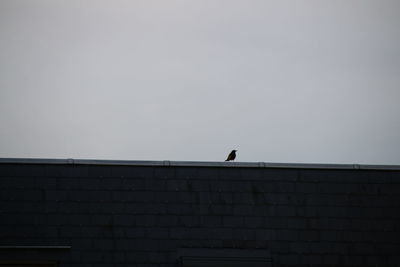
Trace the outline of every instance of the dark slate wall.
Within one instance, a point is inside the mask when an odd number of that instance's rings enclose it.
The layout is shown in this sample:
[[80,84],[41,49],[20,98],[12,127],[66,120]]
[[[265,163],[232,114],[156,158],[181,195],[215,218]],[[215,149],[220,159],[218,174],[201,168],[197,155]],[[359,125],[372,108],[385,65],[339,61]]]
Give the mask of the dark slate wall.
[[[176,266],[178,248],[217,248],[264,249],[269,251],[275,266],[400,266],[400,172],[383,170],[308,169],[217,167],[138,166],[51,164],[0,164],[0,256],[0,260],[56,260],[63,266]],[[10,246],[48,246],[40,248],[14,248]],[[71,246],[71,248],[54,248],[50,246]]]

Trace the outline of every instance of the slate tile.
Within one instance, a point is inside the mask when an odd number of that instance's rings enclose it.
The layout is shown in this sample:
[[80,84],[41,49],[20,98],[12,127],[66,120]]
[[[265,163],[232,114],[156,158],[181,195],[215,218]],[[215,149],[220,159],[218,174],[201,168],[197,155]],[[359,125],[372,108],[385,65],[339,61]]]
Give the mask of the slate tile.
[[[59,233],[60,237],[75,238],[81,237],[83,233],[81,227],[77,227],[73,226],[74,227],[68,226],[70,227],[65,226],[64,227],[60,227]],[[87,236],[86,234],[85,232],[85,236]]]
[[257,228],[256,230],[255,228],[255,235],[256,235],[255,239],[258,240],[266,240],[269,246],[269,242],[275,240],[277,240],[277,231],[274,229]]
[[82,262],[85,263],[101,263],[103,258],[101,253],[93,251],[88,251],[84,253],[82,253],[81,258]]
[[[93,248],[96,250],[100,251],[109,250],[113,250],[115,249],[113,240],[111,239],[96,239],[95,243],[94,241],[93,244]],[[105,255],[109,255],[108,253],[106,254],[102,254]],[[104,261],[104,258],[103,259]]]
[[297,170],[285,169],[266,168],[264,168],[266,169],[262,169],[262,180],[267,181],[296,181],[298,178],[298,172]]
[[35,179],[35,183],[34,187],[38,189],[54,190],[57,189],[57,178],[55,177],[36,177]]
[[204,204],[211,204],[213,201],[213,197],[211,192],[198,192],[197,194],[199,203]]
[[314,266],[321,266],[323,262],[323,259],[321,255],[319,254],[308,254],[306,255],[301,255],[302,258],[303,256],[303,261],[306,265],[307,264]]
[[166,189],[166,181],[163,180],[147,179],[145,181],[145,190],[150,191],[165,191]]
[[142,191],[146,190],[146,184],[144,179],[139,179],[127,177],[126,177],[122,179],[122,190],[135,191]]
[[179,216],[178,219],[177,223],[175,224],[176,226],[189,227],[200,227],[198,226],[202,225],[201,216]]
[[297,183],[296,184],[296,192],[307,193],[316,193],[318,189],[317,184],[318,183],[308,182],[299,182]]
[[235,192],[253,192],[253,183],[249,182],[237,181],[231,181],[232,190]]
[[106,190],[122,190],[122,179],[117,177],[114,177],[110,178],[105,178],[101,179],[101,189]]
[[252,213],[252,207],[249,205],[236,205],[233,207],[234,211],[234,215],[240,216],[244,216],[251,215]]
[[190,180],[197,179],[198,173],[198,168],[192,167],[178,167],[180,168],[176,168],[175,173],[177,179],[185,179]]
[[246,216],[244,219],[244,225],[249,228],[260,228],[264,226],[264,221],[265,221],[263,217],[252,217]]
[[222,217],[220,216],[203,216],[201,217],[200,218],[200,222],[202,227],[208,227],[212,228],[217,227],[221,227],[222,225]]
[[233,203],[238,204],[247,204],[251,205],[255,203],[254,195],[250,193],[234,193],[233,198]]
[[281,254],[277,255],[279,263],[279,264],[284,265],[296,265],[300,261],[299,254]]
[[45,176],[45,166],[40,164],[0,164],[0,177],[40,177]]
[[222,204],[232,204],[237,202],[236,198],[234,198],[234,194],[231,192],[223,192],[219,194],[220,198],[221,205]]
[[186,228],[170,228],[169,232],[170,238],[175,239],[187,239],[189,235],[189,231],[193,231]]
[[152,229],[148,231],[147,236],[148,238],[155,239],[168,239],[169,237],[169,229],[167,228],[157,228],[153,227],[154,228],[150,228]]
[[136,215],[126,214],[117,214],[113,215],[113,221],[115,225],[133,226],[137,225],[136,224],[137,217]]
[[240,168],[241,176],[243,179],[244,180],[257,180],[262,179],[262,170],[259,168]]
[[308,220],[305,218],[293,217],[289,217],[291,218],[287,218],[287,222],[288,228],[293,229],[308,229]]
[[93,249],[93,240],[91,239],[85,238],[81,236],[82,237],[74,238],[70,238],[70,243],[73,248],[77,250],[88,250]]
[[339,264],[340,260],[339,256],[338,254],[334,254],[330,253],[331,254],[326,254],[322,255],[322,260],[323,264],[327,266],[330,265],[335,266]]
[[210,186],[209,181],[207,180],[192,180],[191,182],[192,190],[196,192],[205,191],[207,192],[213,190],[213,186]]
[[168,214],[173,215],[190,215],[195,214],[194,212],[194,208],[192,205],[188,204],[168,204],[167,209]]
[[300,241],[290,242],[290,252],[294,254],[307,254],[311,253],[310,242]]
[[154,167],[154,177],[157,179],[174,179],[175,177],[175,167]]
[[294,217],[296,214],[296,208],[294,206],[278,205],[275,209],[274,215],[282,217]]
[[139,192],[134,192],[133,196],[134,194],[135,201],[140,203],[143,202],[147,203],[150,202],[154,202],[156,199],[157,194],[155,192],[149,191],[137,191]]
[[223,215],[232,215],[234,214],[233,205],[217,204],[212,204],[214,205],[210,205],[208,209],[209,210],[209,214],[218,215],[222,216]]
[[5,201],[41,201],[44,199],[44,195],[45,195],[43,190],[29,189],[24,189],[6,190],[2,189],[4,190],[0,190],[0,200]]
[[170,180],[166,181],[166,190],[171,191],[177,191],[175,192],[182,191],[186,191],[187,187],[187,181],[185,180],[180,180],[172,179],[174,180]]
[[179,198],[179,202],[182,203],[199,203],[198,198],[198,197],[197,193],[193,192],[177,192]]
[[222,180],[240,180],[241,178],[240,168],[239,170],[235,168],[219,168],[218,171],[218,178]]
[[203,180],[201,179],[206,179],[217,180],[219,177],[218,168],[206,167],[200,167],[202,168],[198,168],[197,173],[197,178]]
[[[101,165],[90,165],[88,166],[87,167],[87,177],[94,177],[98,178],[109,177],[113,177],[113,172],[112,174],[113,166]],[[78,175],[74,175],[75,177],[79,177],[79,173],[78,171]],[[73,170],[75,169],[75,166],[74,166],[70,169]]]
[[207,237],[207,235],[209,239],[217,239],[221,240],[230,238],[233,236],[239,236],[238,230],[239,231],[242,229],[226,228],[208,228],[204,229],[204,236]]
[[[60,180],[63,179],[65,182],[65,184],[58,183],[58,186],[60,190],[66,190],[73,189],[89,191],[94,190],[108,190],[110,189],[104,187],[102,183],[103,179],[105,179],[106,178],[88,177],[81,177],[73,178],[67,177],[69,178],[59,178]],[[106,179],[110,179],[112,178],[108,178]],[[70,183],[69,185],[67,184]]]
[[158,192],[156,193],[156,197],[157,203],[179,203],[180,201],[180,197],[178,193],[173,191],[170,191],[166,192]]
[[225,227],[235,227],[233,228],[239,227],[243,227],[244,225],[244,218],[240,216],[224,216],[222,220],[224,228]]
[[181,216],[171,215],[165,215],[161,216],[157,216],[156,218],[157,226],[160,227],[170,227],[175,226],[178,224],[178,220],[180,217]]
[[113,175],[115,177],[134,178],[141,179],[143,178],[150,179],[154,178],[155,172],[154,168],[149,166],[119,166],[112,169]]
[[11,176],[13,177],[0,177],[0,187],[3,189],[7,189],[5,188],[12,189],[33,189],[42,188],[37,186],[35,182],[36,178],[34,177],[17,177]]
[[153,228],[151,229],[150,229],[146,227],[126,227],[125,230],[125,236],[128,238],[143,238],[148,237]]
[[299,239],[297,239],[298,233],[298,231],[296,230],[280,229],[277,229],[276,232],[276,236],[277,240],[286,241],[294,241]]

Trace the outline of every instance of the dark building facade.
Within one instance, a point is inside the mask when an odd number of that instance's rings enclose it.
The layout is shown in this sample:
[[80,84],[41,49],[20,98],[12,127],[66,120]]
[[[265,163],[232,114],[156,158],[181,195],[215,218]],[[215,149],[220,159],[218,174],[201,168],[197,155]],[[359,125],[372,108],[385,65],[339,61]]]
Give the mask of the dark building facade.
[[167,267],[260,266],[400,266],[400,166],[284,164],[222,162],[118,161],[29,159],[0,159],[0,266],[82,266],[163,266]]

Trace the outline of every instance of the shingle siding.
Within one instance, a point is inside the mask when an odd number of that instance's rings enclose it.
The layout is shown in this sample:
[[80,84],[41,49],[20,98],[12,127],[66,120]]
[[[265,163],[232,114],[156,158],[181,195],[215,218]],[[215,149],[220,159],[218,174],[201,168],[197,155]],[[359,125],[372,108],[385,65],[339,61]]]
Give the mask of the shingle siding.
[[213,167],[189,166],[131,166],[84,164],[46,164],[0,163],[0,246],[71,246],[70,250],[42,250],[38,251],[0,249],[0,260],[25,259],[56,260],[63,266],[176,266],[176,251],[181,248],[267,249],[275,266],[395,266],[400,264],[400,172],[394,170],[337,169]]

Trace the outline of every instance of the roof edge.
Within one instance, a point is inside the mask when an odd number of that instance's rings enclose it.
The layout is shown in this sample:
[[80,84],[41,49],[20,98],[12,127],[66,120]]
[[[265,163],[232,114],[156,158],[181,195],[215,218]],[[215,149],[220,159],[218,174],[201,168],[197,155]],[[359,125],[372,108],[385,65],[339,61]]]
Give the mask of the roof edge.
[[400,170],[400,165],[379,165],[357,164],[325,164],[303,163],[281,163],[259,162],[229,162],[221,161],[223,162],[201,161],[171,161],[167,160],[161,161],[139,160],[109,160],[87,159],[57,159],[35,158],[0,158],[0,164],[59,164],[63,165],[67,164],[76,165],[109,165],[132,166],[162,166],[169,167],[167,166],[186,167],[229,167],[252,168],[266,168],[301,169],[335,169],[368,170]]

